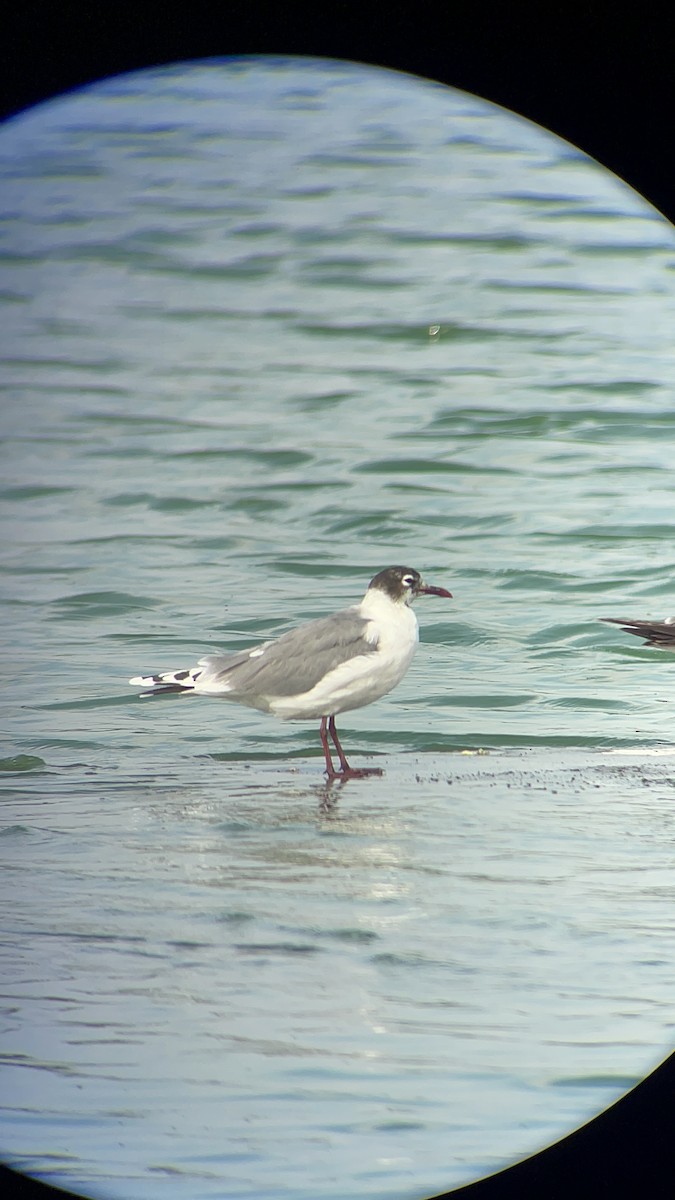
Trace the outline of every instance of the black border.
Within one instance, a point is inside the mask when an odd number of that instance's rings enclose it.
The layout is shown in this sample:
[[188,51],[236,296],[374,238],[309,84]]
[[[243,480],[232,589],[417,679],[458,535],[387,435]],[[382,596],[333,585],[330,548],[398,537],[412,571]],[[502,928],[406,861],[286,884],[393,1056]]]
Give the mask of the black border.
[[671,151],[675,107],[675,5],[620,6],[613,0],[420,0],[262,0],[197,0],[175,11],[165,2],[110,0],[25,0],[13,4],[3,21],[0,84],[0,119],[47,98],[111,75],[164,63],[232,54],[298,54],[345,58],[407,71],[470,91],[537,122],[585,151],[623,179],[675,224],[675,157]]
[[[488,0],[348,0],[245,0],[195,0],[188,6],[170,11],[167,3],[70,0],[25,0],[4,17],[0,79],[0,118],[8,118],[39,102],[112,75],[172,62],[239,54],[321,55],[393,68],[445,83],[486,98],[536,122],[578,147],[623,179],[675,225],[675,7],[650,5],[626,7],[607,0]],[[675,1053],[627,1095],[575,1133],[543,1151],[488,1178],[443,1194],[456,1200],[601,1200],[623,1194],[669,1198],[675,1193]],[[25,1200],[53,1200],[76,1195],[29,1179],[0,1165],[0,1195]]]

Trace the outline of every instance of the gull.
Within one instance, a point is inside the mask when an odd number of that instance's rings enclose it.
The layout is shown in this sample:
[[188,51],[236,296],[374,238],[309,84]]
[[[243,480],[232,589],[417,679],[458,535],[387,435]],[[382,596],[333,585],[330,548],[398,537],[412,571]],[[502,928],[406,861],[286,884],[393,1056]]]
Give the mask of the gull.
[[622,627],[623,631],[645,638],[645,645],[654,646],[675,652],[675,617],[669,617],[662,621],[636,620],[613,618],[601,618],[604,622],[616,624]]
[[[129,682],[144,689],[142,696],[171,692],[197,694],[227,699],[274,715],[285,720],[320,720],[320,736],[329,780],[383,774],[379,768],[350,768],[339,740],[335,724],[336,714],[367,705],[391,691],[403,678],[411,662],[418,639],[418,622],[410,605],[421,594],[452,598],[452,594],[444,588],[427,585],[415,569],[394,565],[374,575],[360,603],[301,625],[277,638],[236,653],[206,655],[192,668],[132,678]],[[329,736],[336,751],[340,766],[339,771],[333,766]]]

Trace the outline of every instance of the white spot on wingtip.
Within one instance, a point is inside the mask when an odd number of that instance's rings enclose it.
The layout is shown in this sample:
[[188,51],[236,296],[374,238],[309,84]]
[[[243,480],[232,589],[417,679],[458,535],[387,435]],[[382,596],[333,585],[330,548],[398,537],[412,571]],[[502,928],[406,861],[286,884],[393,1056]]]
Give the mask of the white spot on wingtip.
[[264,648],[258,648],[253,650],[249,654],[249,658],[261,657],[264,653]]

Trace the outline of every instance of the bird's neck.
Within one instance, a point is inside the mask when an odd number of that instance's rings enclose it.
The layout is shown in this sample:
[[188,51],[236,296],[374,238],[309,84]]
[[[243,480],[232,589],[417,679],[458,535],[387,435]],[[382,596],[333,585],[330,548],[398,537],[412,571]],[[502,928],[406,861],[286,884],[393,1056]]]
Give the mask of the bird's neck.
[[398,619],[409,620],[411,615],[415,617],[411,609],[402,601],[396,602],[385,592],[378,588],[371,588],[366,593],[359,606],[360,613],[364,618],[392,622]]

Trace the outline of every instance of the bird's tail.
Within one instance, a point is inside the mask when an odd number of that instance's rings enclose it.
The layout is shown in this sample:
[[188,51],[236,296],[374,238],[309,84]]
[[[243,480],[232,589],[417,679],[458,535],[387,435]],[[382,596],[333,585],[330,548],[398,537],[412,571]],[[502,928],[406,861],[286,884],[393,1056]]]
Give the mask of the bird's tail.
[[202,671],[198,666],[189,669],[165,672],[147,676],[139,676],[129,679],[130,684],[142,688],[141,696],[146,696],[164,693],[182,693],[194,690],[195,684]]

